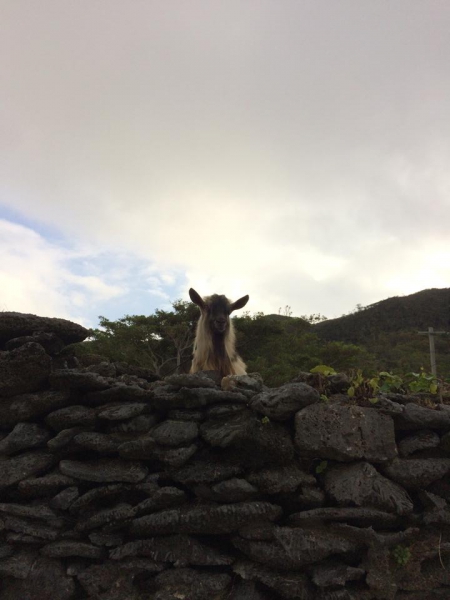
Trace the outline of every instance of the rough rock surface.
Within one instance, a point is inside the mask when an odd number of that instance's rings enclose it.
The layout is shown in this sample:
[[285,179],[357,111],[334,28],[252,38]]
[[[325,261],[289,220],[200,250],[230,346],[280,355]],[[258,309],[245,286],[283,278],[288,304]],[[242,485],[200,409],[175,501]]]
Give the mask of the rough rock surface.
[[301,600],[447,600],[450,582],[446,568],[450,555],[450,410],[447,405],[417,406],[413,396],[384,395],[372,407],[360,407],[344,396],[349,380],[340,374],[328,382],[337,395],[326,404],[319,402],[319,379],[312,374],[301,374],[297,381],[270,391],[256,374],[221,378],[214,372],[172,375],[160,382],[147,370],[93,356],[83,358],[80,368],[63,344],[85,334],[82,328],[49,320],[31,320],[43,327],[19,330],[16,323],[32,321],[18,317],[6,336],[0,315],[0,574],[0,600]]

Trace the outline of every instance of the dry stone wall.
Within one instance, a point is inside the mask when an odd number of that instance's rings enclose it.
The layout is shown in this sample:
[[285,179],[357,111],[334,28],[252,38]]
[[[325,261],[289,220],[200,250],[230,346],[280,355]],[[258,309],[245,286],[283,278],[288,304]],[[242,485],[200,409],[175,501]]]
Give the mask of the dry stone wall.
[[441,600],[450,598],[450,406],[422,406],[407,396],[380,397],[375,404],[357,405],[338,393],[326,404],[305,377],[276,389],[267,389],[258,376],[233,377],[220,382],[212,372],[171,376],[160,382],[145,370],[91,359],[91,365],[79,365],[64,346],[84,339],[88,331],[67,321],[10,313],[0,314],[0,600],[70,600],[93,598],[100,600],[373,600]]

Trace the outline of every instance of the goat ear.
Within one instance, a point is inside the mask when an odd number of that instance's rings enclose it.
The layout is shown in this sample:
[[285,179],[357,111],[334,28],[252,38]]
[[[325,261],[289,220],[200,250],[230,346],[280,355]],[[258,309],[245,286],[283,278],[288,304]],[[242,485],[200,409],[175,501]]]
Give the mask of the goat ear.
[[205,303],[199,294],[192,288],[190,288],[189,291],[189,295],[193,303],[194,303],[202,309],[206,307]]
[[243,308],[247,303],[249,299],[249,295],[247,295],[243,297],[231,304],[231,312],[233,312],[235,310]]

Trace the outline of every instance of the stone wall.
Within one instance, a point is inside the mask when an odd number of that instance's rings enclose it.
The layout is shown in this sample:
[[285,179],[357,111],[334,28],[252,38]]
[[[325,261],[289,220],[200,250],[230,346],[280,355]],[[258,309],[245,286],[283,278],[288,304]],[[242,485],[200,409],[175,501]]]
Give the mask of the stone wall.
[[450,407],[403,396],[380,397],[376,403],[353,403],[338,391],[345,389],[345,379],[335,380],[335,395],[325,404],[307,376],[277,389],[267,389],[256,375],[216,381],[215,374],[175,375],[158,382],[147,371],[91,359],[81,366],[63,347],[86,337],[86,330],[69,322],[2,312],[0,328],[0,600],[71,600],[89,598],[108,600],[265,600],[274,599],[323,600],[366,600],[377,599],[424,600],[450,599]]

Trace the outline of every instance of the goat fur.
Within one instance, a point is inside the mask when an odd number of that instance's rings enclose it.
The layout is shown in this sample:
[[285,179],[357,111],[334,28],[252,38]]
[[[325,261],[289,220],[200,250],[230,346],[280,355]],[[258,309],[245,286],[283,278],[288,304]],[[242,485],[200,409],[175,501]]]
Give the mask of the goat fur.
[[[199,306],[201,313],[197,326],[192,365],[189,372],[193,373],[204,370],[214,370],[219,372],[222,378],[228,375],[246,375],[246,365],[236,351],[235,346],[236,340],[234,327],[229,315],[232,311],[244,307],[250,297],[246,296],[233,303],[224,296],[214,295],[202,298],[191,288],[189,292],[191,299]],[[223,303],[229,311],[226,316],[226,328],[223,333],[213,332],[211,322],[211,308],[215,304]]]

